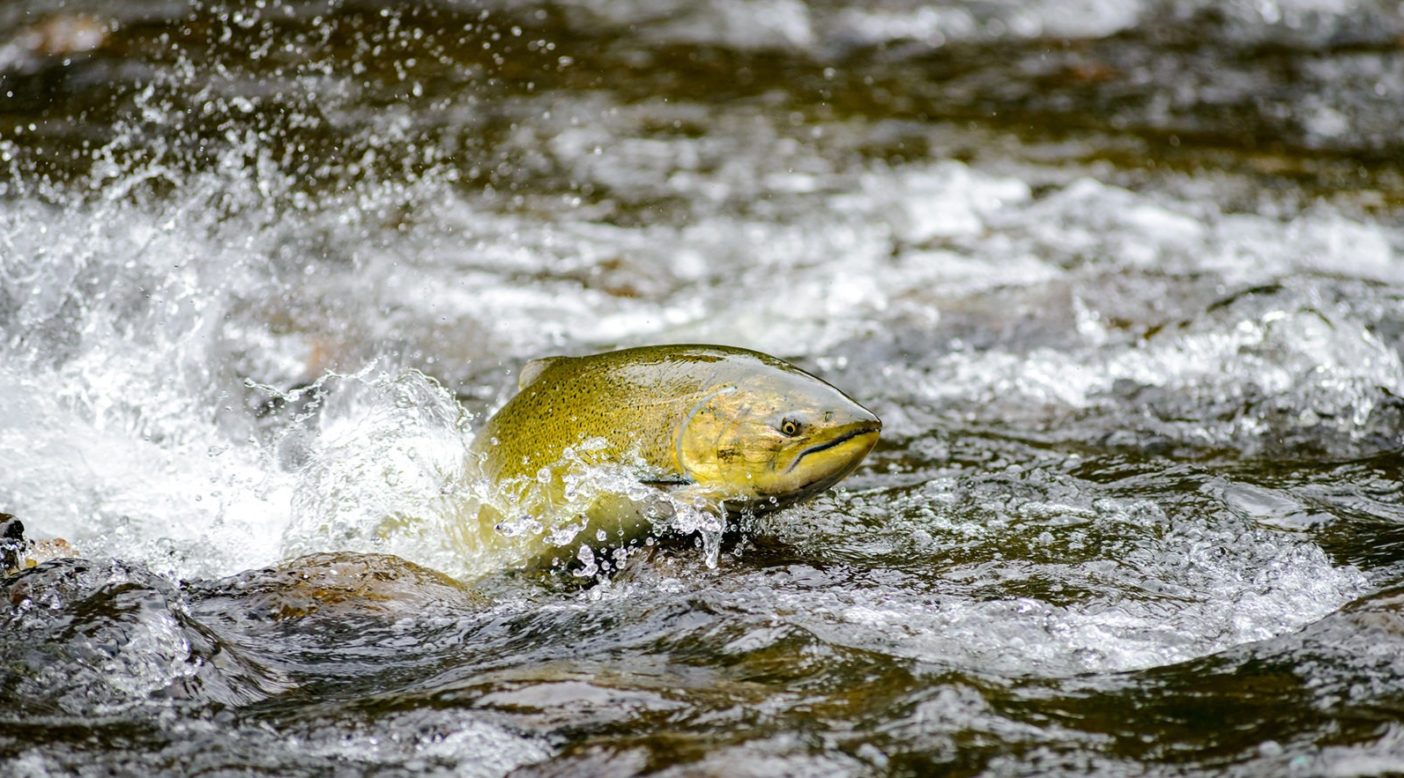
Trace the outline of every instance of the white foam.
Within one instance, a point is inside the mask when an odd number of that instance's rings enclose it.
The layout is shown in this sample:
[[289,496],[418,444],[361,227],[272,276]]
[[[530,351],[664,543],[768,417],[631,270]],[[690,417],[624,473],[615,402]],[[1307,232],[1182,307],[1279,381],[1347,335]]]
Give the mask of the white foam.
[[334,760],[339,764],[375,765],[400,764],[409,772],[477,777],[503,776],[518,768],[548,760],[556,750],[542,738],[525,735],[471,713],[441,710],[419,710],[392,715],[382,720],[362,724],[351,723],[350,731],[318,731],[269,745],[273,748]]
[[[1034,565],[1017,562],[984,564],[971,571],[984,586],[1009,585],[1024,581],[1099,581],[1105,590],[1083,601],[1063,605],[1033,597],[974,598],[963,592],[946,594],[915,578],[886,572],[879,583],[850,581],[842,588],[787,587],[784,577],[751,585],[773,601],[782,619],[833,643],[981,673],[1049,675],[1125,671],[1172,664],[1296,630],[1324,616],[1367,590],[1367,582],[1357,570],[1335,568],[1319,549],[1307,543],[1290,543],[1256,530],[1238,535],[1195,528],[1186,532],[1168,531],[1162,541],[1144,544],[1123,559],[1064,565]],[[960,568],[945,573],[952,584],[968,581]]]
[[933,47],[960,42],[1053,38],[1081,39],[1106,37],[1134,27],[1151,4],[1132,0],[1079,0],[1072,2],[1047,1],[1008,3],[956,2],[935,6],[915,2],[886,0],[857,7],[845,6],[823,24],[826,40],[854,45],[875,46],[908,41]]

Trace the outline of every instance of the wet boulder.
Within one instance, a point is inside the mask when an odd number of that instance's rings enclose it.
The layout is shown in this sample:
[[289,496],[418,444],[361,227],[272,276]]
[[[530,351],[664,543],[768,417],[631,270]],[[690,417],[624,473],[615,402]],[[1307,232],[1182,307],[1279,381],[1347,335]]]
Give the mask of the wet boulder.
[[286,689],[287,682],[247,653],[232,648],[220,635],[190,616],[185,599],[175,585],[139,564],[113,560],[60,559],[28,569],[0,583],[0,617],[7,625],[0,633],[0,706],[59,715],[114,712],[157,699],[184,700],[199,704],[243,705]]

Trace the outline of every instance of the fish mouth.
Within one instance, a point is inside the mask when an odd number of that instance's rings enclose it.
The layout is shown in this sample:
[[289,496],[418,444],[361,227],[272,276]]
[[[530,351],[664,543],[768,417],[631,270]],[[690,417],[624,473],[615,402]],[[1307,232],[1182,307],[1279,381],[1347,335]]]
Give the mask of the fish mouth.
[[[793,472],[805,458],[811,455],[834,448],[861,437],[871,435],[873,440],[864,451],[864,456],[875,442],[881,429],[881,421],[857,421],[850,430],[830,440],[810,446],[799,453],[786,472]],[[853,460],[854,465],[863,458],[861,454]]]
[[837,462],[825,463],[814,476],[800,484],[791,486],[777,492],[762,492],[753,500],[739,501],[727,509],[773,510],[803,500],[836,484],[855,470],[876,443],[882,426],[880,421],[874,419],[856,422],[847,426],[846,430],[832,439],[811,446],[801,451],[791,465],[784,471],[788,474],[794,472],[806,457],[842,446],[850,447],[852,452]]

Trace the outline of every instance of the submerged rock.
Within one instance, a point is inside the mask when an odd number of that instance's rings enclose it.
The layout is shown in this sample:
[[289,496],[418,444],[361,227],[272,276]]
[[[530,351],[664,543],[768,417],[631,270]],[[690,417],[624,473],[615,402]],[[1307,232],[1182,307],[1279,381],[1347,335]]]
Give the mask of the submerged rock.
[[186,589],[196,610],[228,623],[281,622],[298,620],[331,621],[349,618],[383,618],[412,617],[441,613],[477,611],[488,602],[487,598],[448,576],[391,555],[341,552],[314,554],[295,559],[275,567],[248,571],[223,579],[187,583]]
[[78,551],[64,539],[58,538],[35,540],[27,538],[25,526],[18,518],[6,513],[0,513],[0,574],[8,576],[51,559],[79,556]]
[[289,681],[259,663],[258,658],[234,649],[217,633],[191,617],[185,597],[176,586],[137,563],[114,560],[57,559],[28,569],[0,584],[0,617],[7,625],[0,633],[0,656],[7,658],[0,670],[0,708],[19,706],[32,713],[69,714],[113,712],[162,698],[239,706],[288,689]]

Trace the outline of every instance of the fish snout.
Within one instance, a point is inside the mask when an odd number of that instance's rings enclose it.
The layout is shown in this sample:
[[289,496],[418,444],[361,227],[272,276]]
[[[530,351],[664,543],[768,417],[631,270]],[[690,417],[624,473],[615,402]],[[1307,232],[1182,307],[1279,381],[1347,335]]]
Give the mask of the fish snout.
[[868,414],[871,418],[855,422],[851,425],[852,431],[845,434],[854,444],[851,448],[855,466],[860,461],[874,448],[880,437],[883,422],[874,415]]
[[846,426],[851,429],[851,433],[856,437],[867,435],[872,435],[874,444],[883,427],[881,419],[864,407],[856,405],[852,420]]
[[880,420],[874,414],[856,405],[850,419],[835,427],[819,441],[800,451],[790,465],[787,472],[794,472],[802,468],[808,470],[813,482],[833,483],[850,473],[872,449],[876,445],[882,425]]

